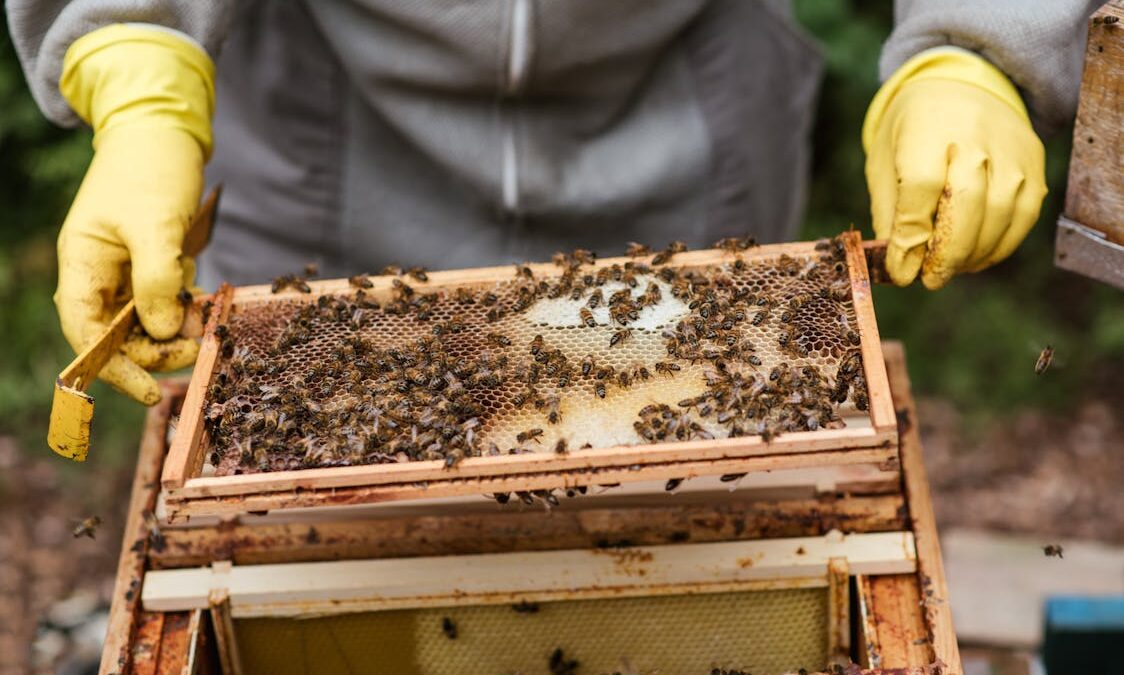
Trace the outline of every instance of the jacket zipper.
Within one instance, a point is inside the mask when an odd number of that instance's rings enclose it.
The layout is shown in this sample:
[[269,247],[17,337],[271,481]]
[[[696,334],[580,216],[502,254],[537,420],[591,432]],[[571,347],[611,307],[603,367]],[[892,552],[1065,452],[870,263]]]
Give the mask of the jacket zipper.
[[516,133],[516,115],[515,104],[511,99],[518,95],[525,86],[530,64],[532,31],[531,0],[511,0],[510,35],[505,91],[506,99],[502,104],[503,113],[502,160],[503,164],[502,183],[502,201],[505,212],[518,218],[520,206],[520,185],[518,165],[518,151]]

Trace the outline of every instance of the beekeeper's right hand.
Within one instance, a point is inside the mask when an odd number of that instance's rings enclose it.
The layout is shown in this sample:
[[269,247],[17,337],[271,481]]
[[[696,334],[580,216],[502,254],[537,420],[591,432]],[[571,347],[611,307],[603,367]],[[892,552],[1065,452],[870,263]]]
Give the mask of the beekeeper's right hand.
[[156,27],[118,24],[101,28],[75,41],[66,53],[59,89],[74,111],[93,128],[94,156],[62,227],[58,240],[59,283],[54,297],[64,335],[77,353],[100,335],[120,308],[133,296],[145,335],[133,334],[99,374],[101,378],[125,394],[149,406],[160,400],[159,388],[148,370],[174,370],[193,363],[199,348],[194,340],[176,337],[184,320],[184,303],[177,297],[182,288],[192,288],[195,262],[182,254],[183,239],[202,192],[203,168],[211,149],[211,119],[213,111],[213,65],[206,53],[186,36]]

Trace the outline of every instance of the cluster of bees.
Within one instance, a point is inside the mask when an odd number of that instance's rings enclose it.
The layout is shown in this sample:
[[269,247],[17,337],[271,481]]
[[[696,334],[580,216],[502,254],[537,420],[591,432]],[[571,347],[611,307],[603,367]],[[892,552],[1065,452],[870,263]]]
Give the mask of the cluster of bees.
[[[563,396],[569,387],[583,387],[602,400],[613,387],[625,389],[650,378],[678,376],[688,365],[705,364],[706,392],[671,405],[651,404],[638,411],[634,429],[646,443],[758,434],[768,442],[781,433],[842,426],[836,406],[849,398],[862,410],[868,403],[857,334],[840,313],[836,343],[846,345],[837,373],[821,373],[817,366],[780,364],[766,371],[757,345],[746,334],[769,324],[778,343],[767,346],[799,363],[816,346],[802,328],[801,315],[810,305],[837,307],[851,298],[843,242],[839,239],[819,243],[815,260],[782,257],[770,263],[779,275],[807,280],[818,291],[775,297],[735,281],[750,266],[738,255],[729,265],[680,270],[666,265],[687,248],[679,241],[656,253],[638,244],[629,245],[630,261],[593,268],[595,254],[581,249],[552,258],[562,273],[538,279],[528,265],[516,265],[514,279],[491,290],[460,287],[443,292],[413,285],[429,282],[425,269],[388,267],[391,289],[380,304],[370,292],[374,285],[366,274],[349,278],[352,292],[300,302],[265,350],[238,344],[238,325],[216,327],[222,361],[209,387],[205,419],[213,444],[212,465],[233,452],[237,472],[440,459],[449,468],[466,457],[535,452],[543,448],[543,428],[522,429],[509,448],[488,440],[489,411],[484,399],[502,389],[517,408],[532,407],[551,425],[561,422]],[[643,311],[661,303],[666,292],[688,308],[688,315],[660,333],[667,355],[665,360],[616,367],[591,353],[580,358],[550,344],[541,334],[520,345],[501,329],[490,330],[476,321],[492,324],[527,310],[543,298],[580,301],[577,319],[587,329],[597,325],[592,311],[606,308],[612,328],[606,347],[610,353],[628,342]],[[363,331],[381,316],[399,317],[429,329],[391,348]],[[306,365],[288,366],[291,354],[328,333],[337,335],[329,353]],[[485,345],[472,353],[453,346],[461,334],[484,330]],[[715,246],[735,255],[755,245],[751,238],[726,238]],[[274,281],[275,293],[290,288],[305,293],[304,276],[289,275]],[[524,502],[557,503],[553,492],[517,494]],[[547,446],[560,455],[572,450],[562,438]]]

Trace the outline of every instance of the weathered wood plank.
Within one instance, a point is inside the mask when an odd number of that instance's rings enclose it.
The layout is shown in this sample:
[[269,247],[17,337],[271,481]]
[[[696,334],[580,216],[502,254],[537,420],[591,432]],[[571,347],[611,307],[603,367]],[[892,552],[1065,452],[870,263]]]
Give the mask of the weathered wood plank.
[[1124,137],[1120,132],[1124,119],[1121,115],[1124,103],[1124,3],[1110,2],[1099,9],[1090,19],[1084,69],[1075,124],[1064,214],[1084,226],[1104,232],[1112,241],[1124,244],[1124,221],[1119,214],[1124,213]]
[[652,508],[613,508],[545,513],[539,510],[462,515],[355,519],[259,524],[252,520],[205,527],[165,528],[166,547],[148,554],[153,569],[205,565],[216,560],[230,560],[238,564],[254,564],[372,558],[382,558],[599,547],[624,545],[635,546],[823,535],[835,528],[845,533],[891,531],[905,529],[904,501],[901,495],[815,499],[773,502],[730,500],[726,503]]
[[167,422],[177,401],[182,394],[185,386],[184,381],[162,380],[163,400],[148,411],[132,486],[120,557],[116,574],[105,643],[99,671],[102,675],[125,672],[129,665],[130,647],[136,624],[136,616],[140,587],[145,567],[145,556],[148,545],[148,532],[143,513],[154,509],[156,498],[156,488],[164,455]]
[[912,528],[915,534],[918,551],[918,580],[930,640],[936,659],[952,672],[961,672],[961,662],[948,599],[948,591],[927,475],[924,465],[916,409],[912,398],[902,345],[896,342],[885,342],[883,346],[899,421],[900,452],[904,487]]

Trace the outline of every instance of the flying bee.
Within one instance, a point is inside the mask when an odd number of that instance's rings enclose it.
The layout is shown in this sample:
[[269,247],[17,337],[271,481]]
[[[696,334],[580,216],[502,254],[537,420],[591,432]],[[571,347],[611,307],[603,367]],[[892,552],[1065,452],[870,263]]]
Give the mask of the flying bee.
[[544,337],[540,334],[535,335],[530,344],[530,355],[538,355],[542,351],[544,344]]
[[74,538],[85,536],[94,539],[98,528],[102,524],[102,520],[97,514],[86,518],[80,521],[72,528],[71,533]]
[[544,431],[540,428],[534,428],[518,433],[515,440],[519,443],[523,443],[532,440],[541,444],[539,437],[543,435]]
[[406,270],[406,274],[419,282],[428,282],[428,277],[426,268],[419,266],[415,266]]
[[596,322],[594,318],[593,313],[587,308],[584,307],[580,309],[580,316],[582,321],[585,326],[591,328],[596,326]]
[[1047,345],[1040,353],[1035,364],[1035,374],[1040,376],[1049,368],[1052,363],[1054,355],[1054,350],[1051,345]]
[[632,336],[632,329],[628,329],[626,328],[615,332],[611,338],[609,344],[610,348],[622,343]]
[[373,284],[366,274],[358,274],[348,278],[349,285],[356,288],[364,289],[373,287]]
[[681,366],[672,362],[661,361],[655,364],[655,369],[656,373],[672,376],[674,372],[681,371]]
[[1043,552],[1046,557],[1056,557],[1062,560],[1063,556],[1063,547],[1059,544],[1049,544],[1043,547]]
[[626,249],[626,256],[631,257],[642,257],[651,254],[651,248],[646,245],[634,242],[629,242]]
[[500,347],[507,347],[512,344],[511,340],[507,336],[496,333],[489,333],[487,336],[488,341],[493,344]]

